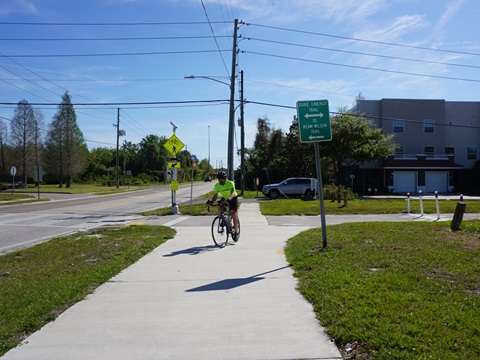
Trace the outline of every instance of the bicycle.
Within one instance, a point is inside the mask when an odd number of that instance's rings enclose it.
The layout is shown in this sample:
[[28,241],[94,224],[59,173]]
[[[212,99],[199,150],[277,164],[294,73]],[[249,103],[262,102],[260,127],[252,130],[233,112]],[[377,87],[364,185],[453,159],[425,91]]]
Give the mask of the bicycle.
[[[228,242],[230,235],[235,243],[239,240],[240,234],[240,221],[238,218],[238,232],[235,232],[231,217],[230,210],[228,203],[224,200],[218,200],[216,205],[211,206],[220,206],[220,213],[213,219],[211,228],[213,241],[217,247],[221,248],[225,247]],[[208,211],[210,212],[210,204],[208,204]]]

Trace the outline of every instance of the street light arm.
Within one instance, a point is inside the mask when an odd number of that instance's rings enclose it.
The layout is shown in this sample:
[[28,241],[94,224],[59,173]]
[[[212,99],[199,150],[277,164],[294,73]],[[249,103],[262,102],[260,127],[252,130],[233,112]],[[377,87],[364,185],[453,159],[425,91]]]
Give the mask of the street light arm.
[[188,79],[202,78],[211,80],[229,86],[231,89],[231,85],[230,84],[219,80],[208,76],[199,76],[189,75],[191,76],[186,76],[183,78]]

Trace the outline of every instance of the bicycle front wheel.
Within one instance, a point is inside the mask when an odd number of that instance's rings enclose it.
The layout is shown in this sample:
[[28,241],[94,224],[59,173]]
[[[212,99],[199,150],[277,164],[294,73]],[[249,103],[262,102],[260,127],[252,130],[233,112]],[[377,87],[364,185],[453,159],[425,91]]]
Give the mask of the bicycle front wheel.
[[221,216],[216,216],[213,221],[212,224],[212,237],[214,242],[217,247],[222,248],[226,245],[228,240],[228,236],[229,236],[227,231],[226,220]]

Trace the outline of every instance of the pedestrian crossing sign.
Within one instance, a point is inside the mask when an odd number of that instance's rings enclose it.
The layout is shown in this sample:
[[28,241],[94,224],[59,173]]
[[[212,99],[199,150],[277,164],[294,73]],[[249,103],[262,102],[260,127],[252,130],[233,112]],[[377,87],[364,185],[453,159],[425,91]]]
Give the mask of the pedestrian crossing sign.
[[178,137],[174,134],[167,141],[164,145],[164,146],[168,152],[174,156],[176,156],[178,153],[184,146],[184,145]]

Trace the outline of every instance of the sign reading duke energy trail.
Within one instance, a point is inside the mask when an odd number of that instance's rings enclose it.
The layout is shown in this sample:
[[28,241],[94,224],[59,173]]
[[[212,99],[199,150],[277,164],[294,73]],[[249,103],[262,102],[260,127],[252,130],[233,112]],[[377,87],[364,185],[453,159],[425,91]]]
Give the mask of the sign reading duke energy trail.
[[328,100],[316,100],[312,101],[297,101],[297,114],[299,122],[300,141],[305,143],[310,142],[328,141],[332,140],[331,126],[330,122]]

